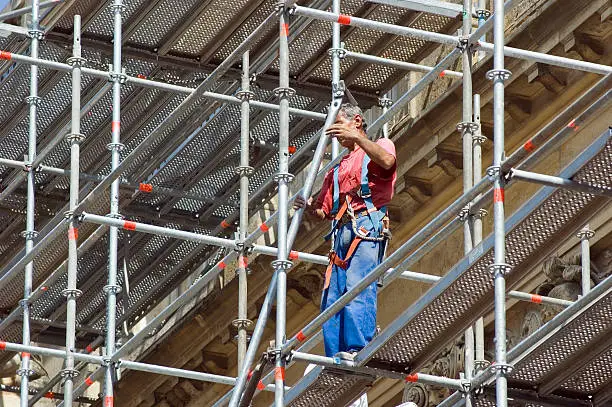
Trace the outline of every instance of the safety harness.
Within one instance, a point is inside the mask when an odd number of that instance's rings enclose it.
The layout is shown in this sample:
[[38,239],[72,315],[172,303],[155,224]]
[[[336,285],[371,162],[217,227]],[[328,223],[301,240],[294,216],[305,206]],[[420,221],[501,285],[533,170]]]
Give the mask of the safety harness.
[[[331,223],[331,231],[325,236],[325,240],[331,240],[331,249],[329,253],[330,262],[326,268],[324,290],[328,288],[330,284],[332,270],[334,265],[346,270],[350,261],[361,241],[384,241],[389,239],[390,235],[388,227],[388,219],[386,207],[377,208],[373,203],[369,185],[368,172],[368,165],[372,159],[365,153],[362,163],[360,186],[357,191],[357,195],[362,198],[366,206],[366,210],[356,215],[351,205],[353,198],[347,193],[344,202],[340,206],[339,167],[340,163],[336,165],[333,170],[333,203],[331,213],[334,217]],[[334,250],[334,244],[342,219],[345,214],[349,215],[355,237],[351,243],[344,260]],[[357,218],[362,215],[368,216],[372,224],[374,233],[370,236],[370,231],[362,226],[357,228]]]

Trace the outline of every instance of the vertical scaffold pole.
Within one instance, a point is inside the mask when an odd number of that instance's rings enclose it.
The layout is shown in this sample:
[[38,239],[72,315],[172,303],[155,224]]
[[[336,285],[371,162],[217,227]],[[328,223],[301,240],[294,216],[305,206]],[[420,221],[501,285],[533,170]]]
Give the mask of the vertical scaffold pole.
[[501,407],[507,407],[507,376],[512,368],[506,362],[507,347],[506,340],[506,314],[505,293],[506,285],[505,276],[510,270],[510,265],[506,264],[505,243],[504,180],[501,170],[501,165],[504,154],[504,82],[510,78],[511,73],[504,68],[504,0],[494,0],[494,58],[493,69],[487,73],[487,78],[493,81],[494,105],[494,142],[493,165],[489,168],[488,173],[493,179],[494,185],[494,196],[493,200],[494,216],[494,262],[490,267],[494,280],[495,308],[495,362],[494,366],[496,374],[496,406]]
[[[491,13],[486,8],[486,0],[477,0],[476,10],[476,14],[478,19],[478,27],[484,25],[485,21],[490,17]],[[479,50],[478,53],[478,61],[482,60],[486,56],[486,52]],[[480,39],[482,42],[486,41],[486,33]]]
[[275,407],[284,407],[284,385],[286,360],[282,355],[281,349],[286,339],[286,292],[287,270],[292,266],[292,262],[288,260],[287,242],[288,222],[288,191],[289,183],[293,177],[289,172],[288,161],[289,155],[288,151],[289,139],[289,99],[296,92],[289,87],[289,58],[288,51],[289,17],[287,10],[283,6],[279,15],[279,86],[275,91],[279,98],[279,171],[275,178],[278,183],[278,230],[277,234],[278,254],[277,259],[272,264],[277,275],[276,316],[275,359]]
[[[30,73],[30,95],[26,98],[29,108],[28,154],[26,159],[27,181],[26,229],[22,234],[25,240],[25,252],[27,256],[32,250],[38,233],[35,230],[35,173],[31,164],[36,159],[37,127],[37,111],[40,100],[38,93],[38,67],[31,64]],[[23,310],[22,341],[25,346],[30,346],[30,306],[28,299],[32,292],[33,276],[33,260],[25,265],[24,274],[24,295],[21,305]],[[31,26],[28,32],[31,40],[31,58],[38,58],[39,50],[39,43],[43,36],[39,23],[39,0],[32,0],[32,19]],[[21,367],[16,373],[21,376],[20,403],[21,407],[28,407],[28,394],[29,378],[33,373],[30,367],[31,355],[26,352],[21,352]]]
[[72,77],[71,132],[65,137],[70,144],[70,182],[68,222],[68,253],[67,276],[67,287],[63,292],[67,302],[66,311],[66,356],[65,367],[61,373],[64,378],[64,403],[69,406],[73,403],[73,380],[78,376],[78,372],[75,368],[75,363],[73,354],[75,350],[76,306],[76,301],[81,292],[77,287],[78,256],[77,252],[78,230],[78,220],[73,217],[74,209],[78,205],[79,193],[80,155],[80,144],[84,138],[80,131],[81,85],[81,68],[85,62],[81,56],[81,15],[74,15],[73,55],[68,62],[73,66]]
[[[332,69],[331,73],[332,83],[332,91],[333,97],[342,97],[344,93],[343,85],[340,79],[340,62],[341,58],[344,54],[344,50],[342,48],[340,33],[341,25],[335,21],[332,25],[332,40],[331,59]],[[337,157],[340,151],[340,145],[337,139],[334,137],[331,141],[331,146],[332,158]],[[340,15],[341,11],[341,7],[340,0],[332,0],[332,12],[336,14]]]
[[[108,148],[111,152],[111,172],[119,166],[120,158],[120,153],[124,146],[120,142],[120,122],[121,86],[125,81],[125,76],[122,71],[121,60],[122,28],[122,12],[124,8],[122,0],[112,0],[111,10],[114,18],[113,53],[113,63],[110,76],[113,83],[112,92],[112,122],[111,126],[112,138]],[[109,227],[109,236],[108,281],[104,289],[107,295],[106,331],[106,357],[110,358],[115,352],[116,338],[116,321],[117,295],[120,291],[117,276],[117,261],[118,229],[114,227]],[[116,364],[109,361],[105,366],[103,407],[112,407],[114,403],[113,384],[115,373]],[[110,207],[110,218],[120,218],[119,209],[119,178],[111,184]]]
[[594,231],[590,229],[587,223],[580,231],[577,236],[581,241],[581,280],[582,296],[586,295],[591,289],[590,264],[590,239],[594,237]]
[[241,252],[239,256],[238,269],[237,269],[239,289],[238,298],[238,318],[233,322],[238,330],[238,372],[242,370],[247,350],[247,330],[252,324],[247,315],[247,297],[248,293],[247,278],[247,257],[244,246],[244,242],[247,236],[248,229],[249,179],[254,170],[249,165],[249,136],[250,104],[253,94],[250,90],[250,66],[249,51],[245,51],[242,58],[242,67],[241,90],[237,95],[241,100],[241,125],[240,148],[240,165],[237,170],[240,177],[240,197],[239,220],[239,244]]
[[[482,178],[482,145],[485,139],[481,131],[480,106],[480,94],[474,94],[474,100],[473,115],[477,128],[476,132],[473,135],[473,181],[474,185],[478,184]],[[482,317],[477,319],[474,327],[475,335],[475,358],[474,367],[476,372],[483,370],[489,365],[485,359],[484,344],[484,320]],[[482,219],[488,212],[483,209],[479,209],[478,213],[473,213],[473,245],[476,246],[482,242],[483,232]]]
[[[460,42],[463,48],[462,61],[463,80],[462,103],[462,122],[458,124],[458,130],[462,133],[463,151],[463,191],[466,192],[470,190],[473,184],[472,161],[472,136],[475,130],[475,124],[472,119],[472,51],[470,46],[468,46],[468,40],[471,32],[472,24],[472,0],[463,0],[463,22]],[[465,376],[467,380],[471,380],[474,366],[474,331],[472,327],[469,327],[464,334],[465,345],[464,349],[465,357],[464,361],[465,369]],[[464,254],[468,254],[473,249],[472,219],[470,207],[469,205],[461,212],[464,228]],[[471,394],[467,394],[466,401],[466,407],[472,407]]]

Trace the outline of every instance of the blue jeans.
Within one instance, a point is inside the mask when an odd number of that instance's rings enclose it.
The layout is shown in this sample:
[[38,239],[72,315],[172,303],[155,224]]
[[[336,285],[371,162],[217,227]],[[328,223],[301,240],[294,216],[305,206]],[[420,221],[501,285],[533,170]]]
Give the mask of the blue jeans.
[[[326,355],[330,357],[341,351],[346,352],[358,351],[371,341],[376,331],[377,289],[377,285],[375,281],[363,291],[352,301],[323,325],[324,342]],[[321,306],[321,312],[329,307],[340,297],[353,287],[383,261],[384,242],[362,240],[350,260],[346,270],[334,265],[332,271],[329,287],[323,291]],[[334,251],[344,260],[350,245],[355,237],[350,221],[338,229],[334,244]],[[369,236],[376,236],[370,217],[365,216],[357,219],[357,228],[363,227],[370,231]]]

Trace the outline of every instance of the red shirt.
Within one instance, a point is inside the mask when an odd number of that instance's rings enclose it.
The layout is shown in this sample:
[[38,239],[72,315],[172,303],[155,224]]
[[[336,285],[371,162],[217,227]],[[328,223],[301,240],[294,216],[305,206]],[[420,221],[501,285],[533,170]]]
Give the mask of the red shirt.
[[[361,176],[361,169],[365,151],[356,145],[355,149],[341,159],[339,169],[340,207],[344,202],[346,194],[350,194],[353,199],[351,205],[356,212],[365,209],[365,202],[355,194],[360,190]],[[372,161],[368,165],[368,179],[372,197],[372,202],[378,209],[390,203],[393,196],[396,179],[396,164],[391,168],[387,170]],[[333,167],[326,175],[319,195],[315,205],[316,208],[321,208],[328,216],[333,206]],[[376,143],[395,158],[396,156],[395,146],[391,140],[384,138],[380,138]]]

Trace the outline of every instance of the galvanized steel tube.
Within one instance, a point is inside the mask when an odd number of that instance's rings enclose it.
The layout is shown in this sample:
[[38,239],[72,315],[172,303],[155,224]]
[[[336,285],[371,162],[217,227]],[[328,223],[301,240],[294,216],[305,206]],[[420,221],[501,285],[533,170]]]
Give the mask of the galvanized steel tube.
[[66,404],[71,405],[73,398],[73,379],[79,374],[74,365],[74,358],[76,326],[76,300],[80,292],[77,288],[78,258],[77,259],[78,223],[72,216],[72,212],[78,203],[79,189],[80,157],[80,144],[82,137],[80,133],[81,76],[81,68],[82,63],[81,52],[81,15],[74,15],[73,55],[71,61],[73,65],[72,78],[71,131],[67,138],[70,143],[70,180],[68,226],[68,253],[67,276],[67,286],[63,293],[66,298],[66,359],[64,371],[64,400]]
[[[30,94],[26,101],[29,105],[28,155],[26,160],[30,163],[36,158],[37,130],[37,110],[40,99],[38,95],[38,67],[30,66]],[[38,234],[35,230],[35,173],[29,163],[26,168],[27,172],[27,195],[26,218],[26,229],[23,233],[25,240],[25,251],[26,255],[33,253],[34,240]],[[33,280],[33,258],[25,265],[24,274],[24,295],[21,304],[23,309],[22,340],[23,345],[30,346],[30,305],[27,299],[31,295]],[[27,407],[29,392],[28,394],[29,378],[33,373],[30,367],[30,352],[21,352],[21,365],[17,373],[21,378],[20,407]],[[42,32],[39,26],[39,0],[32,0],[32,21],[29,33],[31,38],[30,50],[32,58],[38,58],[39,42],[42,38]]]

